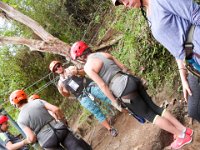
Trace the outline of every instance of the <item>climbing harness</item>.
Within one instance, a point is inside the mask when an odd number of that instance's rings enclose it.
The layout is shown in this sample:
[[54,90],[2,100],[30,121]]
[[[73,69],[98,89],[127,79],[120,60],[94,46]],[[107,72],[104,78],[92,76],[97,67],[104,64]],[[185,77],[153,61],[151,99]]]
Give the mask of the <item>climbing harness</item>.
[[125,103],[129,103],[130,104],[131,103],[130,99],[128,99],[118,98],[119,103],[121,104],[122,108],[125,108],[129,113],[131,115],[137,120],[141,123],[144,124],[146,122],[144,118],[136,114],[131,110],[127,107]]
[[[58,122],[59,121],[53,120],[51,121],[42,127],[37,133],[38,134],[43,131],[44,131],[49,128],[52,130],[55,136],[57,141],[62,148],[64,148],[64,144],[63,146],[59,139],[57,132],[57,131],[61,130],[69,132],[73,132],[72,133],[76,138],[76,139],[80,140],[81,138],[81,136],[73,131],[71,128],[69,128],[67,124],[63,122]],[[60,128],[53,127],[58,123],[58,124],[61,123],[59,124],[64,126]]]
[[67,89],[78,98],[78,97],[84,95],[82,94],[86,94],[88,97],[92,97],[89,95],[92,95],[88,93],[86,89],[91,82],[91,80],[84,77],[78,77],[74,75],[72,76],[70,76],[66,79],[62,81],[66,89]]
[[185,56],[186,67],[188,70],[189,71],[194,75],[200,78],[200,65],[195,61],[193,57],[194,53],[193,52],[194,46],[192,42],[193,38],[194,28],[195,30],[195,25],[192,25],[189,30],[189,31],[185,44],[184,42],[184,47],[186,58]]
[[[122,108],[126,109],[129,113],[131,115],[135,118],[141,123],[144,124],[146,122],[144,118],[140,116],[139,116],[132,111],[132,110],[128,108],[126,104],[131,104],[131,97],[135,97],[135,93],[131,93],[125,96],[121,96],[117,97],[117,99],[119,103],[120,105],[121,103]],[[124,74],[124,75],[131,76],[128,72],[124,72],[120,71],[119,72],[113,75],[110,80],[108,85],[110,86],[108,87],[111,87],[114,81],[115,82],[116,82],[115,79],[120,76]]]
[[140,8],[141,11],[143,16],[148,23],[148,19],[146,15],[146,11],[144,9],[143,0],[140,0],[141,5]]

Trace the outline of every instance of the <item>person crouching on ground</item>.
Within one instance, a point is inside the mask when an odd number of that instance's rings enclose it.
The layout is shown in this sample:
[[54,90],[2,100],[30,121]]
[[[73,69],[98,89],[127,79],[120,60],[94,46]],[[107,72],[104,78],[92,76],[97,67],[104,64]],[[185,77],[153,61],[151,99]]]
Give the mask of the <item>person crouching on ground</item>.
[[78,58],[86,62],[84,69],[86,73],[100,88],[109,99],[113,101],[118,101],[117,98],[122,100],[123,104],[136,114],[144,118],[150,122],[167,131],[173,134],[176,138],[171,145],[173,148],[177,149],[181,147],[186,144],[190,143],[192,140],[193,129],[187,128],[178,121],[171,113],[160,107],[155,104],[147,93],[143,85],[142,84],[140,79],[130,74],[129,69],[110,54],[102,52],[92,53],[91,49],[89,48],[87,44],[82,41],[78,41],[72,45],[70,52],[71,56],[74,60]]

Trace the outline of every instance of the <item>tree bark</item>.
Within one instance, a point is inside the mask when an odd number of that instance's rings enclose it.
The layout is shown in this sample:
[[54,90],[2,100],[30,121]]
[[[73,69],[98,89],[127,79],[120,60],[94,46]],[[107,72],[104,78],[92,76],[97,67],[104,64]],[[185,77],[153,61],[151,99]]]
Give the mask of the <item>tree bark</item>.
[[30,50],[34,50],[43,52],[47,52],[61,55],[67,57],[69,57],[69,49],[70,49],[69,45],[63,42],[61,42],[58,40],[51,41],[47,42],[40,40],[29,39],[18,37],[0,37],[0,45],[7,44],[11,44],[24,45],[30,48]]

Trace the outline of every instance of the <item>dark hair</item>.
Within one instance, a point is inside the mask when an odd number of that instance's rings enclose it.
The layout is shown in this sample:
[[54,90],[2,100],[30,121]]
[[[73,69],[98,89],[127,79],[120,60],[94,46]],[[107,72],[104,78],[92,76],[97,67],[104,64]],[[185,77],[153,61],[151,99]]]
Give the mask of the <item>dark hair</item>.
[[28,100],[26,99],[22,99],[24,100],[19,101],[17,105],[21,106],[22,105],[28,103]]
[[91,48],[88,47],[82,54],[82,56],[88,55],[88,54],[92,53],[92,52]]
[[123,5],[119,0],[116,0],[115,5],[116,6]]
[[62,66],[62,63],[57,63],[53,68],[53,72],[55,72],[58,66]]

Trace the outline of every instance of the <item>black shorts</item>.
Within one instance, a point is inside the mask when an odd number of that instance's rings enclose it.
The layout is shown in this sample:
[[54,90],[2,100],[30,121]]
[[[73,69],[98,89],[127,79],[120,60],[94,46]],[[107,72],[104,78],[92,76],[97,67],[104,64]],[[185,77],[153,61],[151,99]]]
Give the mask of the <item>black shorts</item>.
[[164,109],[158,106],[153,102],[151,98],[147,93],[140,80],[140,79],[137,78],[131,75],[130,74],[128,80],[127,85],[122,95],[123,96],[125,96],[133,92],[138,94],[133,98],[129,98],[131,99],[131,102],[129,103],[125,103],[127,107],[131,110],[136,114],[146,119],[152,123],[157,115],[161,116],[164,110]]

